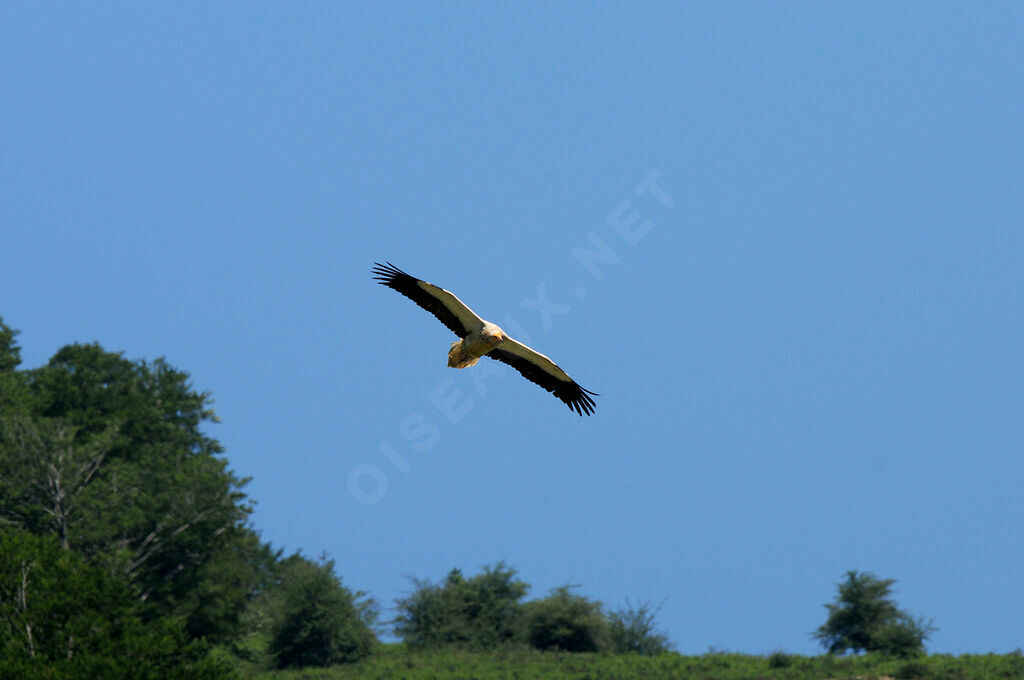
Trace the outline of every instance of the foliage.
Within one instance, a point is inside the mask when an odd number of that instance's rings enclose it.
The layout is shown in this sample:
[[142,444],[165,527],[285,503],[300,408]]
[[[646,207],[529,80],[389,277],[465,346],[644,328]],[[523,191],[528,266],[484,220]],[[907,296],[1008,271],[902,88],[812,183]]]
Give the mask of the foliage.
[[768,658],[768,666],[773,669],[789,667],[793,662],[794,657],[786,652],[780,650],[772,653]]
[[[649,603],[610,612],[565,586],[540,599],[523,603],[529,586],[502,562],[469,578],[454,569],[440,585],[413,579],[414,591],[398,601],[394,630],[408,644],[380,647],[372,633],[377,610],[373,601],[342,586],[330,560],[310,561],[296,554],[284,560],[246,524],[251,511],[242,480],[229,470],[220,443],[203,432],[203,425],[217,421],[208,394],[193,390],[188,375],[163,361],[131,361],[96,344],[64,346],[44,367],[23,371],[15,332],[0,319],[0,678],[228,678],[243,669],[247,675],[280,678],[543,678],[751,678],[892,677],[985,680],[1024,676],[1022,654],[953,657],[920,655],[932,624],[902,611],[890,600],[892,581],[849,571],[824,625],[814,633],[831,654],[808,658],[777,651],[766,657],[714,653],[692,658],[671,653]],[[300,669],[270,671],[271,665]]]
[[248,624],[244,615],[255,595],[270,582],[280,559],[280,550],[274,550],[249,528],[235,526],[222,533],[223,542],[197,570],[194,588],[186,593],[188,605],[182,608],[192,612],[188,619],[188,630],[193,636],[221,643],[233,641],[245,634]]
[[233,677],[231,669],[207,656],[205,645],[189,640],[180,621],[164,619],[143,625],[139,606],[127,585],[101,568],[88,565],[80,555],[61,547],[53,536],[34,536],[19,529],[0,529],[0,669],[0,677],[90,678],[94,677],[143,679],[182,678],[212,679]]
[[414,591],[397,602],[398,613],[394,623],[395,634],[412,647],[435,647],[443,645],[455,645],[480,648],[492,648],[511,641],[516,637],[520,603],[530,586],[516,578],[516,571],[501,562],[488,566],[479,574],[468,579],[457,568],[451,571],[443,584],[433,584],[426,580],[413,579]]
[[394,632],[412,649],[451,647],[482,650],[511,645],[527,645],[540,650],[632,652],[645,655],[655,655],[668,650],[670,646],[666,636],[656,630],[655,616],[657,612],[648,602],[636,607],[628,606],[608,614],[604,612],[600,603],[573,593],[570,586],[554,589],[548,597],[524,603],[520,603],[530,586],[517,578],[516,571],[500,562],[467,579],[459,569],[453,569],[442,584],[434,584],[427,580],[413,579],[414,589],[409,595],[397,601],[398,614],[394,621]]
[[20,331],[12,329],[4,323],[0,316],[0,413],[24,412],[27,408],[27,384],[23,372],[16,370],[21,362],[20,349],[15,340]]
[[326,559],[317,564],[297,555],[288,559],[280,585],[280,609],[272,626],[270,650],[279,668],[321,667],[333,664],[354,662],[366,657],[377,641],[370,626],[372,609],[369,603],[359,603],[355,594],[343,587],[334,573],[334,562]]
[[666,635],[657,631],[656,615],[660,607],[654,609],[648,601],[634,607],[627,602],[627,606],[608,614],[610,650],[621,653],[632,652],[649,656],[669,651],[671,646]]
[[[229,471],[219,443],[199,430],[202,422],[215,421],[208,394],[194,392],[185,373],[172,368],[164,361],[130,361],[95,344],[62,347],[44,368],[15,372],[25,387],[22,396],[0,413],[0,522],[18,526],[38,534],[53,533],[63,544],[128,579],[150,618],[185,617],[190,634],[220,641],[234,635],[248,599],[262,577],[263,548],[245,525],[250,509],[241,488],[246,482]],[[3,362],[5,327],[0,327],[0,364],[11,365],[10,339]]]
[[609,626],[600,602],[593,601],[571,592],[571,586],[563,586],[553,590],[548,597],[527,603],[524,610],[526,640],[534,648],[540,650],[560,650],[572,652],[590,652],[606,649],[608,645]]
[[[0,320],[0,527],[17,527],[37,536],[55,538],[67,556],[109,576],[131,598],[133,622],[155,632],[174,620],[174,636],[225,644],[241,638],[248,622],[242,618],[256,592],[267,584],[280,558],[245,522],[251,510],[242,489],[246,482],[228,470],[221,444],[201,431],[202,424],[216,421],[208,394],[194,391],[186,374],[163,361],[131,361],[96,344],[64,346],[41,368],[20,371],[20,349],[14,341],[17,334]],[[39,602],[30,599],[28,615],[35,615]],[[117,602],[110,601],[111,617],[117,618]]]
[[0,316],[0,373],[6,373],[13,372],[21,362],[20,353],[20,348],[16,343],[15,338],[19,333],[19,331],[12,329],[3,322],[2,316]]
[[893,579],[877,579],[873,574],[848,571],[844,582],[838,584],[839,592],[835,602],[825,605],[829,612],[828,620],[813,634],[831,654],[841,654],[849,650],[854,652],[875,651],[891,656],[906,657],[923,652],[923,643],[934,629],[930,622],[923,619],[915,619],[909,614],[897,608],[890,598]]
[[685,656],[670,652],[652,656],[623,654],[548,652],[512,647],[481,651],[452,648],[434,650],[411,649],[401,645],[386,645],[377,653],[358,663],[303,671],[251,672],[252,680],[375,680],[400,677],[406,680],[514,680],[679,680],[820,680],[824,678],[866,678],[897,677],[901,670],[922,673],[914,677],[929,680],[1004,680],[1024,677],[1024,658],[1012,655],[922,656],[910,662],[877,654],[838,657],[829,654],[812,657],[788,654],[789,664],[772,668],[769,657],[727,653],[713,653],[697,656]]
[[917,655],[924,652],[924,642],[935,629],[931,622],[921,617],[915,618],[904,612],[900,612],[895,619],[880,626],[872,637],[872,647],[869,651],[876,651],[885,655],[905,658]]
[[85,519],[81,500],[108,452],[116,431],[115,424],[88,443],[75,443],[76,427],[64,420],[17,415],[0,416],[0,516],[35,533],[55,534],[64,548],[70,548],[72,531]]

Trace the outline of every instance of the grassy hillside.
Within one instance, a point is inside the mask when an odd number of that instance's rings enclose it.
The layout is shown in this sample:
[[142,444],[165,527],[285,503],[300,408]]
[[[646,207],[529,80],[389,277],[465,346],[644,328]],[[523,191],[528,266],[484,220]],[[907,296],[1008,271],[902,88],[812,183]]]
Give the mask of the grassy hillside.
[[525,650],[509,650],[492,653],[479,653],[448,651],[431,653],[406,651],[401,645],[387,645],[379,652],[359,664],[298,671],[253,671],[245,676],[251,680],[640,680],[822,680],[830,678],[883,678],[939,680],[1003,680],[1024,679],[1024,655],[934,655],[911,660],[887,659],[875,656],[841,657],[824,656],[806,657],[778,653],[768,656],[716,653],[699,656],[684,656],[672,653],[651,657],[621,655],[547,653]]

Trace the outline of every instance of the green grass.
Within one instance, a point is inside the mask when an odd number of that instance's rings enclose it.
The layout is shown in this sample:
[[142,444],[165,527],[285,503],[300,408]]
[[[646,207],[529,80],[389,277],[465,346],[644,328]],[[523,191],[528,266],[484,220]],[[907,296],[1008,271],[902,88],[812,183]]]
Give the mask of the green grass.
[[266,671],[250,666],[241,675],[248,680],[813,680],[862,678],[866,680],[888,678],[903,680],[1024,680],[1024,656],[1018,652],[1006,655],[934,655],[905,660],[891,659],[871,655],[844,657],[821,656],[807,657],[778,652],[764,656],[724,653],[690,656],[668,653],[653,657],[601,654],[574,654],[513,649],[490,652],[474,652],[450,650],[431,652],[410,651],[399,645],[383,645],[372,657],[357,664],[293,671]]

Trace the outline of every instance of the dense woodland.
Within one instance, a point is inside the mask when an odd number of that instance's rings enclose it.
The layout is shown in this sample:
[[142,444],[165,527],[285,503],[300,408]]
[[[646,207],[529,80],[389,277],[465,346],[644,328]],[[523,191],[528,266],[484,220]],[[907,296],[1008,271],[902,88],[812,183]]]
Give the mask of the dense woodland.
[[[1020,654],[961,657],[925,656],[923,651],[932,623],[896,608],[890,597],[892,581],[849,571],[815,635],[828,654],[803,658],[780,652],[761,657],[714,652],[694,658],[676,654],[656,623],[657,607],[644,603],[612,609],[567,586],[527,601],[529,586],[512,567],[499,562],[469,576],[454,568],[441,582],[414,579],[408,595],[385,608],[395,615],[383,621],[379,602],[343,584],[334,560],[284,554],[267,544],[249,522],[251,508],[243,479],[230,470],[221,445],[202,430],[216,420],[208,394],[194,390],[187,374],[162,360],[132,360],[91,343],[64,346],[43,367],[22,370],[16,332],[0,320],[0,678],[212,679],[246,677],[377,677],[802,678],[884,674],[902,678],[1024,678],[1024,658]],[[377,635],[390,631],[401,643],[381,644]]]

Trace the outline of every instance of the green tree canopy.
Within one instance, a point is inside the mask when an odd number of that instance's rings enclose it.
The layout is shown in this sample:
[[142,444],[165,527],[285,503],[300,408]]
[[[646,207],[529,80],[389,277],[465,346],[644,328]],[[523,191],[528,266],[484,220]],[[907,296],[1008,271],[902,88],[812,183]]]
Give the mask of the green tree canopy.
[[573,652],[590,652],[599,651],[608,647],[608,621],[603,612],[601,603],[573,593],[571,586],[562,586],[552,591],[548,597],[527,603],[525,607],[525,623],[526,639],[532,647],[542,650],[556,649]]
[[0,373],[11,373],[21,364],[20,349],[14,338],[20,333],[5,324],[1,315],[0,317]]
[[0,316],[0,415],[27,411],[27,386],[23,372],[16,370],[21,362],[20,349],[15,340],[19,332],[11,328],[5,324]]
[[609,627],[609,637],[611,649],[616,652],[633,652],[647,656],[653,656],[670,650],[672,646],[666,635],[658,631],[656,616],[660,607],[653,607],[648,601],[636,606],[631,606],[627,600],[626,606],[610,613],[608,617]]
[[453,645],[477,648],[491,648],[513,640],[518,634],[518,618],[521,608],[520,602],[530,587],[516,577],[517,571],[500,562],[492,566],[486,566],[481,573],[466,579],[459,569],[453,569],[442,584],[434,584],[427,580],[413,579],[414,591],[397,602],[398,614],[395,620],[395,633],[411,646],[426,647]]
[[0,531],[0,678],[92,678],[145,680],[182,679],[209,679],[230,677],[230,670],[208,657],[205,646],[188,638],[180,621],[163,619],[143,625],[140,606],[127,585],[107,570],[87,564],[82,556],[62,547],[53,536],[35,536],[21,530],[9,528]]
[[0,416],[0,516],[37,534],[55,533],[64,549],[70,548],[72,536],[85,518],[82,497],[110,449],[116,430],[116,425],[87,443],[75,443],[76,427],[66,421],[16,414]]
[[280,597],[279,606],[273,616],[270,650],[279,668],[319,667],[358,661],[370,653],[376,641],[370,624],[374,615],[373,602],[359,601],[360,594],[354,594],[342,585],[334,572],[334,561],[326,560],[316,563],[297,555],[286,560],[281,571],[281,579],[278,586]]
[[902,657],[910,656],[923,651],[923,643],[934,629],[930,621],[914,618],[906,612],[899,609],[891,599],[893,579],[878,579],[872,573],[847,571],[846,580],[838,584],[838,595],[834,602],[825,605],[829,613],[828,620],[813,634],[831,654],[840,654],[847,652],[875,651]]
[[[15,372],[25,387],[24,409],[6,408],[0,415],[0,521],[38,533],[53,533],[65,548],[76,550],[128,579],[151,617],[184,616],[191,634],[216,640],[232,634],[266,563],[266,549],[245,523],[251,510],[242,488],[247,482],[228,470],[220,442],[202,432],[201,425],[217,421],[208,394],[193,390],[187,373],[175,369],[162,359],[132,361],[93,344],[73,344],[60,349],[43,368]],[[12,343],[4,326],[0,330],[0,356]]]

